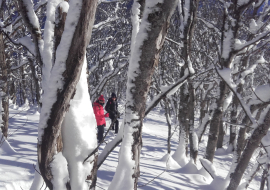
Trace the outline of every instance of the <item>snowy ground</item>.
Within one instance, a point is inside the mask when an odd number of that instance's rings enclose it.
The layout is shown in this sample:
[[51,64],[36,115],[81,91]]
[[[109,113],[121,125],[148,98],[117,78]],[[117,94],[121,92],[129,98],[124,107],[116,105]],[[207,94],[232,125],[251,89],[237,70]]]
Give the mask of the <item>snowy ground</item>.
[[[143,147],[141,155],[141,176],[139,182],[139,189],[148,190],[163,189],[174,190],[182,190],[199,189],[210,190],[208,185],[212,181],[210,177],[201,170],[201,166],[198,160],[197,168],[191,165],[182,168],[172,159],[168,159],[167,150],[167,126],[164,114],[158,109],[153,110],[155,111],[150,112],[144,122],[143,135]],[[35,166],[37,157],[36,152],[37,130],[39,115],[35,108],[30,108],[26,107],[18,108],[10,106],[10,135],[8,139],[10,146],[6,143],[2,144],[0,151],[0,190],[29,190],[34,176]],[[118,161],[118,152],[120,147],[117,147],[110,155],[100,168],[98,172],[97,190],[107,189],[113,177]],[[214,165],[219,176],[226,177],[232,159],[232,155],[228,154],[224,151],[219,151],[219,154],[215,156]],[[178,144],[178,131],[175,131],[171,143],[172,155],[175,151]],[[206,143],[206,135],[199,147],[199,158],[203,158],[203,154],[207,141]],[[248,189],[259,189],[259,183],[256,177]],[[109,141],[115,136],[111,131],[105,141]],[[105,144],[100,147],[100,152],[104,148]],[[107,127],[110,123],[110,120],[107,120]]]

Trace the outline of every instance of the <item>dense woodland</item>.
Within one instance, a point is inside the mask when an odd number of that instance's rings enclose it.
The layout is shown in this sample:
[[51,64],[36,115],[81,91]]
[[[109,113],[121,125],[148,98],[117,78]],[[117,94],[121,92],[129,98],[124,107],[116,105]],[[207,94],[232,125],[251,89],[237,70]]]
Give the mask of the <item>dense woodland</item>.
[[[170,138],[176,127],[179,132],[179,146],[177,151],[183,151],[183,157],[178,162],[184,166],[189,159],[196,165],[199,161],[215,180],[216,175],[211,169],[215,151],[228,143],[229,150],[234,156],[232,165],[225,180],[229,181],[224,189],[236,190],[252,158],[257,156],[257,163],[253,163],[253,170],[245,175],[247,188],[255,175],[261,176],[261,190],[270,188],[269,130],[270,124],[270,42],[270,8],[268,0],[128,0],[124,1],[106,0],[0,0],[0,67],[1,119],[2,141],[8,137],[9,100],[20,106],[24,104],[38,105],[41,113],[40,117],[38,143],[38,169],[49,189],[55,189],[54,172],[51,164],[56,156],[63,152],[65,158],[63,134],[63,124],[70,109],[76,111],[70,101],[84,90],[88,93],[89,106],[102,94],[107,98],[115,91],[121,106],[121,112],[124,116],[124,123],[115,139],[106,145],[104,152],[98,155],[96,151],[97,142],[93,141],[78,163],[88,162],[86,169],[90,172],[81,178],[91,180],[91,186],[79,186],[73,180],[64,182],[63,189],[95,189],[97,171],[112,150],[121,143],[121,153],[118,158],[121,163],[109,188],[111,190],[124,189],[137,189],[137,183],[140,176],[140,152],[142,145],[143,118],[158,104],[164,109],[168,127],[167,152],[171,153]],[[198,146],[204,133],[209,135],[204,159],[197,160]],[[88,78],[83,87],[77,87],[81,75]],[[224,135],[229,132],[230,137],[229,142],[224,142]],[[96,127],[94,119],[88,126]],[[70,176],[74,170],[68,170]]]

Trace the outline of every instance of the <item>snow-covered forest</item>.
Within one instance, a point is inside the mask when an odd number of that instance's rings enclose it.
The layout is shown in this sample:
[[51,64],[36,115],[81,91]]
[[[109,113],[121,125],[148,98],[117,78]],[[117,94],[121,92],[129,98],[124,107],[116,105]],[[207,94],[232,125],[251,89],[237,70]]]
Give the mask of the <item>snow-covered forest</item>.
[[[93,189],[123,190],[184,189],[221,190],[270,189],[270,73],[270,2],[266,0],[0,0],[0,123],[1,127],[0,140],[0,189],[6,190],[39,190],[80,190]],[[107,118],[103,142],[97,143],[97,123],[92,104],[102,95],[108,100],[113,92],[117,95],[119,118],[119,131],[116,135],[112,129],[113,120]]]

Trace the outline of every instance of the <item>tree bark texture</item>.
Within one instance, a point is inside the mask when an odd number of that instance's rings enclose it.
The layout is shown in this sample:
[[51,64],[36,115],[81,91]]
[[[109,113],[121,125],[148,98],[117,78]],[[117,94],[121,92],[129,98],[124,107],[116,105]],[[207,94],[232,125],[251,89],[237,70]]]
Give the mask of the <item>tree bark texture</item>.
[[267,113],[263,122],[256,128],[248,141],[246,146],[237,165],[235,170],[234,171],[230,176],[231,179],[228,187],[227,190],[236,190],[239,184],[245,170],[246,169],[249,162],[255,149],[258,148],[259,144],[260,144],[261,140],[266,134],[270,126],[270,110],[269,108],[265,108],[268,109]]
[[165,114],[168,127],[168,131],[167,146],[167,153],[170,154],[171,150],[171,141],[170,143],[171,139],[171,123],[169,117],[170,117],[169,112],[169,104],[167,100],[164,100],[165,104]]
[[195,90],[192,83],[189,83],[189,88],[188,86],[189,92],[189,105],[188,109],[189,125],[189,131],[190,149],[190,156],[193,160],[196,165],[197,154],[198,156],[198,150],[194,147],[198,147],[198,144],[194,144],[199,142],[194,139],[197,138],[197,135],[194,130],[194,120],[195,112],[194,114],[195,102]]
[[21,97],[20,95],[21,107],[24,103],[25,105],[26,99],[25,82],[24,65],[20,67],[21,75],[21,79],[20,83],[21,85],[20,91]]
[[162,3],[159,3],[155,6],[159,8],[154,10],[149,14],[147,19],[149,23],[149,27],[147,31],[147,39],[144,40],[140,48],[141,54],[139,62],[139,73],[136,72],[136,76],[134,80],[132,78],[132,82],[135,86],[128,90],[130,90],[132,103],[127,106],[126,110],[126,114],[137,115],[139,119],[129,121],[125,121],[131,125],[134,131],[132,134],[133,138],[133,141],[131,149],[132,151],[132,160],[134,160],[135,164],[133,168],[133,173],[132,177],[134,181],[134,189],[137,189],[137,185],[140,174],[140,170],[139,166],[140,160],[140,154],[142,146],[142,124],[145,113],[146,105],[146,100],[148,91],[151,84],[151,80],[154,70],[158,63],[159,59],[159,54],[163,46],[164,41],[169,27],[170,19],[176,7],[176,0],[166,0]]
[[[189,120],[188,115],[189,101],[188,84],[186,83],[180,87],[180,103],[178,115],[178,118],[181,130],[179,130],[179,133],[184,132],[185,141],[186,156],[188,155],[188,151],[189,137]],[[181,137],[181,135],[178,136]]]
[[218,128],[219,127],[218,139],[217,142],[217,148],[222,148],[223,146],[223,141],[225,133],[224,126],[223,128],[223,123],[222,119],[220,119],[219,124]]
[[70,101],[75,94],[76,86],[79,80],[82,68],[86,50],[86,47],[89,43],[91,36],[92,28],[95,16],[95,13],[97,4],[97,0],[88,1],[84,0],[82,2],[82,7],[79,20],[76,27],[73,37],[68,56],[66,62],[66,69],[62,75],[64,84],[62,89],[58,91],[57,96],[57,100],[53,105],[51,109],[50,116],[47,122],[47,126],[44,130],[44,135],[43,133],[41,144],[38,145],[38,159],[40,171],[43,178],[46,184],[51,190],[53,189],[53,185],[51,181],[53,177],[51,170],[50,165],[56,152],[56,142],[61,130],[61,125],[66,112],[68,111]]
[[58,7],[56,16],[58,16],[58,18],[54,19],[57,21],[55,25],[54,34],[54,38],[55,42],[54,47],[54,53],[53,57],[54,61],[52,62],[55,62],[56,56],[56,50],[58,46],[60,43],[62,36],[62,35],[64,31],[65,24],[67,13],[63,12],[64,11],[60,8],[62,7]]
[[243,125],[248,125],[245,127],[240,128],[239,133],[238,131],[238,135],[236,147],[236,153],[237,159],[236,157],[236,162],[239,162],[239,160],[241,156],[242,152],[244,149],[246,142],[246,138],[245,138],[249,122],[249,120],[248,116],[245,116],[242,122]]
[[236,126],[230,125],[230,135],[229,142],[229,146],[232,147],[232,151],[234,151],[236,136]]
[[[53,61],[54,59],[53,64],[55,63],[56,56],[56,52],[57,48],[59,45],[61,41],[62,35],[64,31],[65,23],[67,15],[67,13],[62,10],[60,5],[56,11],[56,18],[57,16],[59,17],[54,19],[58,22],[56,22],[54,32],[54,39],[55,41],[54,46]],[[62,151],[63,147],[62,137],[61,130],[60,133],[58,137],[57,138],[57,150],[58,152]]]
[[[206,114],[208,109],[208,105],[209,101],[206,100],[206,97],[205,95],[205,99],[203,99],[201,100],[200,109],[200,125],[202,123],[203,119],[204,118]],[[202,94],[201,97],[203,97]]]
[[8,71],[7,64],[5,58],[5,51],[3,35],[4,34],[0,33],[0,59],[1,77],[1,91],[2,93],[0,94],[2,97],[2,110],[3,108],[1,115],[2,119],[1,128],[3,134],[7,139],[8,131],[8,126],[9,112],[9,108],[8,89]]
[[217,107],[214,111],[212,119],[210,125],[208,140],[206,149],[206,153],[205,158],[212,162],[213,162],[214,155],[216,148],[218,135],[219,133],[219,125],[223,115],[223,109],[222,111],[224,101],[225,99],[225,92],[226,92],[228,87],[227,87],[225,82],[224,81],[220,81],[219,87],[219,91],[218,96],[219,97],[216,101]]
[[28,62],[29,60],[32,76],[32,78],[34,82],[35,90],[35,95],[36,101],[39,106],[41,105],[40,96],[40,89],[38,76],[36,76],[36,72],[34,64],[34,61],[32,59],[28,58]]
[[98,169],[97,164],[98,160],[98,156],[99,155],[95,154],[93,162],[94,162],[93,167],[92,169],[90,178],[92,182],[89,189],[91,190],[95,190],[97,179],[97,173]]

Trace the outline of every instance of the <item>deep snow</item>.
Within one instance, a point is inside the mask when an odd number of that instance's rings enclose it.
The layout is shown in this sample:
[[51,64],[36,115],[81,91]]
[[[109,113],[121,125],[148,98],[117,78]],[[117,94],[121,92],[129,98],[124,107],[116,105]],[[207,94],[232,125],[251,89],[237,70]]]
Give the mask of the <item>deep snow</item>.
[[[228,154],[226,150],[218,150],[214,160],[214,166],[217,175],[223,178],[218,177],[212,184],[212,186],[207,185],[212,182],[212,178],[202,170],[198,159],[196,168],[187,158],[188,164],[182,167],[171,157],[176,150],[178,143],[178,129],[174,133],[171,144],[172,153],[168,156],[167,151],[167,126],[164,113],[160,108],[156,108],[144,119],[143,136],[143,146],[141,154],[141,176],[139,182],[139,189],[147,190],[162,189],[181,189],[185,190],[194,189],[198,189],[209,190],[215,187],[220,190],[221,184],[226,182],[222,179],[226,177],[229,170],[232,158],[232,154]],[[8,139],[10,146],[6,143],[3,143],[0,149],[0,190],[28,190],[33,180],[35,171],[34,167],[37,158],[36,149],[39,114],[36,107],[31,107],[25,106],[20,108],[10,105],[10,135]],[[107,189],[113,177],[118,161],[118,154],[120,146],[118,146],[110,155],[100,168],[98,172],[97,190]],[[204,136],[202,141],[199,146],[199,158],[202,158],[207,142],[207,136]],[[250,189],[259,189],[259,180],[256,176],[249,188]],[[107,142],[113,139],[115,135],[110,131],[108,137],[104,140]],[[105,142],[98,151],[101,152],[105,145]],[[107,130],[110,123],[110,119],[107,119]],[[120,127],[123,120],[120,119]],[[224,141],[227,142],[228,138],[227,136]],[[147,182],[151,182],[145,186],[144,186]]]

